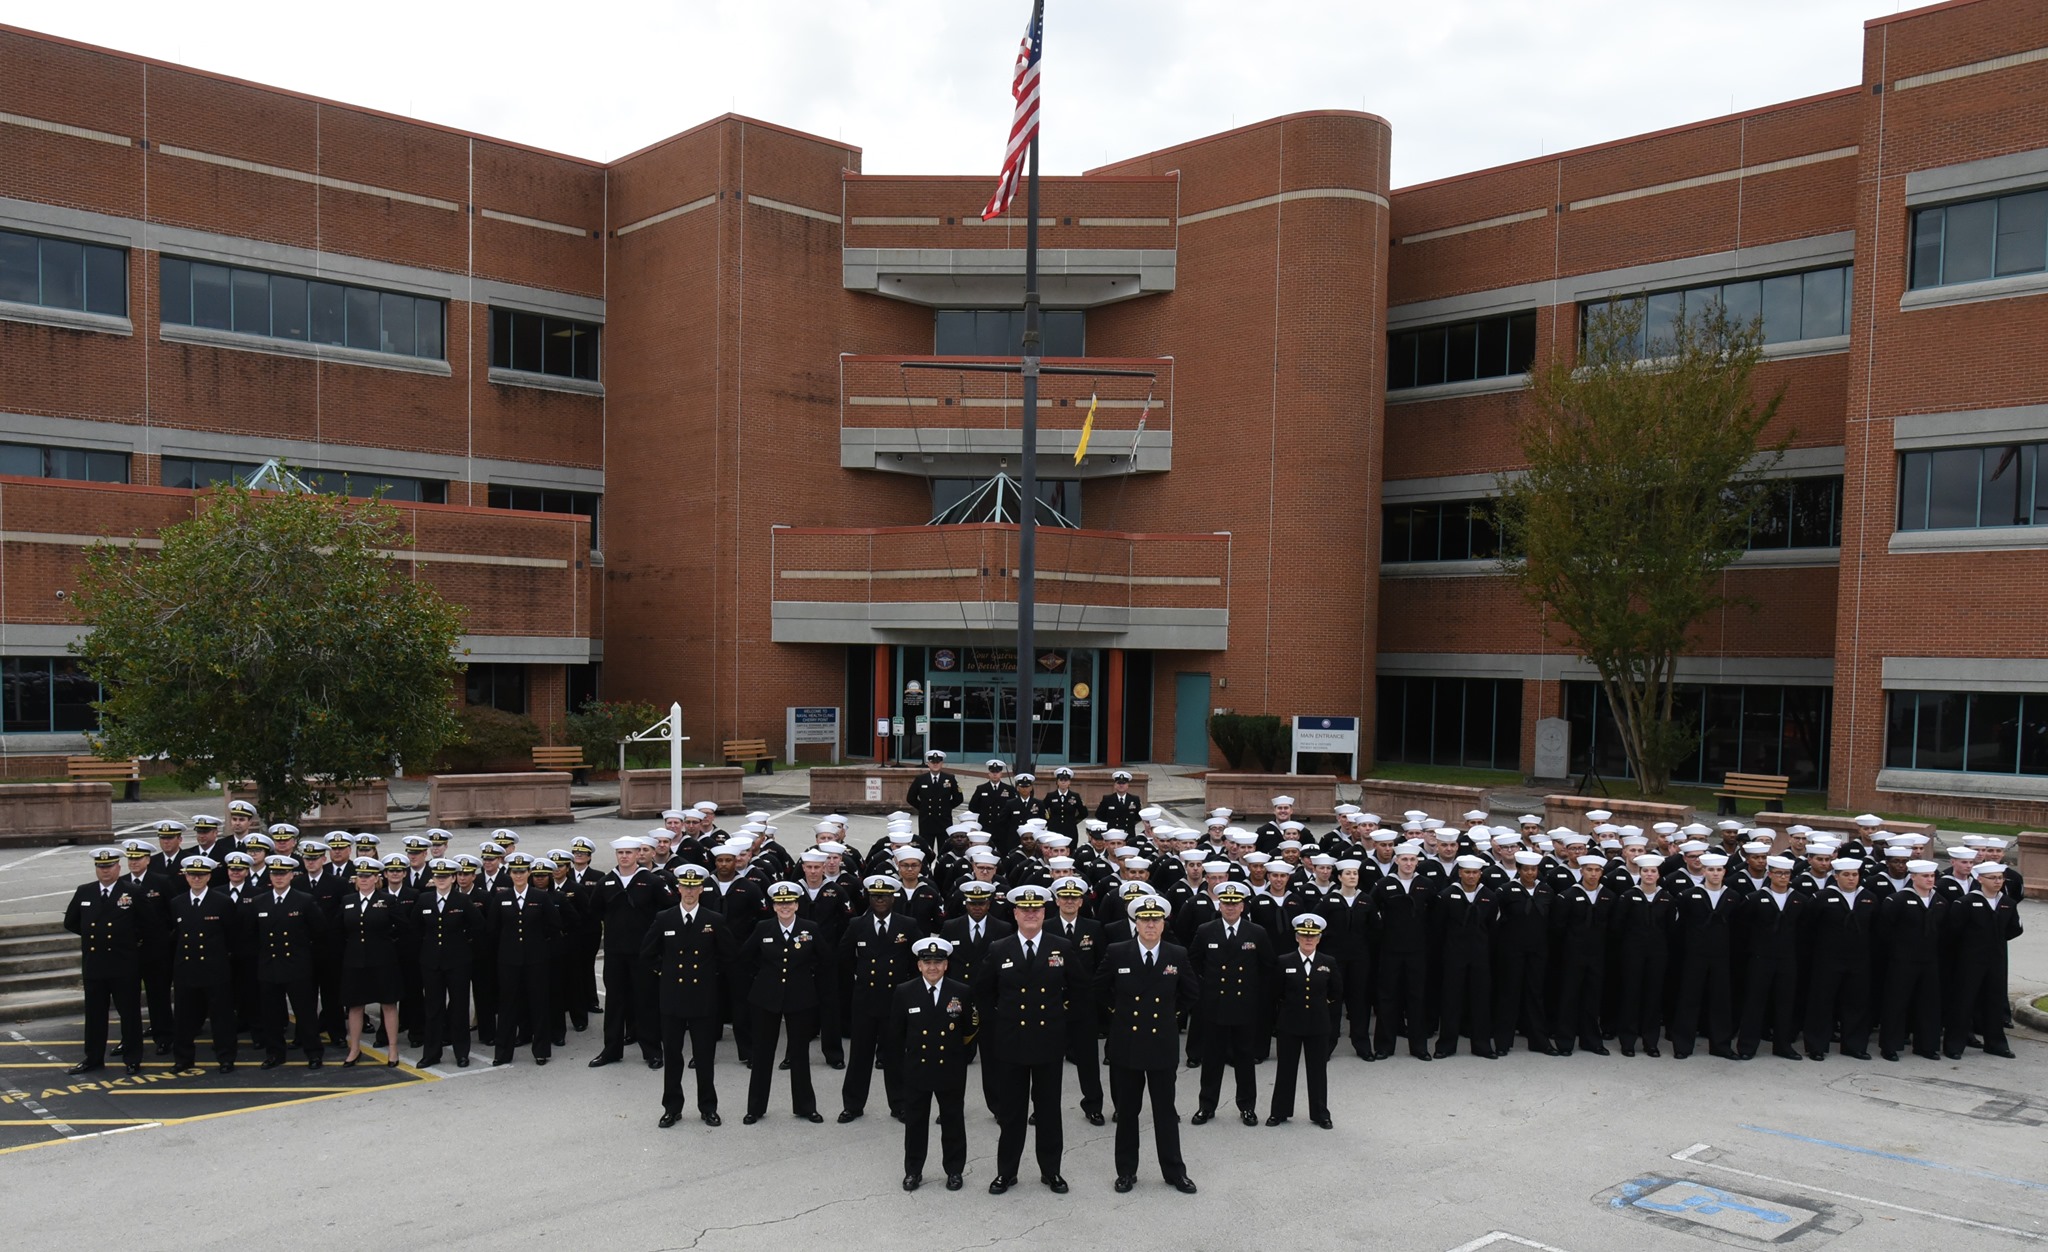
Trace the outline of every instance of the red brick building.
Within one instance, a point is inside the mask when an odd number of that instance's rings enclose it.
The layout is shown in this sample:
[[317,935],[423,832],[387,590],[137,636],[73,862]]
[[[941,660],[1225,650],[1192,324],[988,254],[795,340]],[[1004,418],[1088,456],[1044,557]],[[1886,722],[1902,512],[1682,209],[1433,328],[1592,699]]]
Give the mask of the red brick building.
[[[1295,114],[1045,183],[1041,214],[1048,353],[1149,376],[1048,378],[1041,399],[1038,760],[1207,759],[1210,709],[1359,717],[1368,756],[1530,770],[1539,719],[1567,720],[1574,768],[1621,769],[1585,668],[1499,576],[1483,503],[1515,461],[1526,369],[1573,352],[1588,307],[1641,298],[1653,325],[1703,297],[1765,320],[1767,386],[1784,385],[1785,491],[1727,580],[1762,607],[1707,621],[1680,672],[1702,747],[1681,778],[1781,772],[1845,805],[2039,819],[2048,815],[2048,646],[2035,624],[2047,589],[2048,484],[2035,481],[2048,408],[2048,15],[2030,0],[1963,0],[1868,23],[1863,82],[1826,95],[1400,190],[1388,187],[1390,123],[1350,111]],[[971,756],[1008,751],[1013,654],[1018,391],[1012,376],[903,365],[1011,353],[1021,301],[1022,216],[980,223],[989,178],[864,175],[858,149],[741,117],[722,117],[605,166],[16,30],[0,30],[0,474],[0,637],[10,769],[61,748],[91,713],[61,654],[76,628],[59,599],[85,536],[146,531],[191,509],[194,488],[278,456],[339,491],[387,484],[419,528],[417,568],[469,608],[470,696],[552,721],[597,689],[682,706],[696,742],[762,734],[779,750],[786,705],[839,705],[856,756],[917,746],[873,741],[875,718],[927,716],[934,744]],[[1072,455],[1092,394],[1098,407],[1086,457]]]

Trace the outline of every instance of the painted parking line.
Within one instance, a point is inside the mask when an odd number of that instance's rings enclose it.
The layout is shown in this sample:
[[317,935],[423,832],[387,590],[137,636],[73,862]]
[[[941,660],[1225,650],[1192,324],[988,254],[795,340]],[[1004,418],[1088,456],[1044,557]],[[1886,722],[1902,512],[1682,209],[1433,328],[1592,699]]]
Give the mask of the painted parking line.
[[1954,1165],[1910,1155],[1852,1145],[1771,1128],[1744,1124],[1740,1129],[1803,1143],[1866,1156],[2013,1185],[2037,1191],[2048,1192],[2048,1183],[2007,1176],[1965,1166]]
[[1542,1252],[1564,1252],[1554,1246],[1508,1232],[1495,1230],[1447,1251],[1449,1252],[1477,1252],[1482,1249],[1502,1244],[1532,1249]]
[[2048,1234],[2039,1233],[1928,1210],[1745,1170],[1712,1160],[1700,1159],[1699,1155],[1712,1149],[1709,1143],[1697,1143],[1672,1155],[1671,1159],[1696,1167],[1711,1169],[1759,1181],[1830,1196],[1957,1225],[2009,1235],[2037,1242],[2048,1242]]
[[4,872],[42,859],[60,852],[73,851],[78,849],[65,846],[58,846],[0,865],[0,872]]

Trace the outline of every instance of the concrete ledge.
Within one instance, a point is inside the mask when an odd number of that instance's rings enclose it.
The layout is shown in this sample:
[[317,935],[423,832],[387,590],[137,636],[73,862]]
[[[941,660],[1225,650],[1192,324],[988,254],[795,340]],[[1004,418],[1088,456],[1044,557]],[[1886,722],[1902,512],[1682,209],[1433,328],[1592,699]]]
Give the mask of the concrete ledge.
[[56,843],[65,844],[113,839],[112,784],[104,782],[64,782],[60,783],[25,783],[0,785],[0,845]]
[[[923,768],[903,766],[855,766],[814,766],[810,771],[809,810],[814,813],[881,814],[907,807],[907,793],[910,783],[926,772]],[[952,770],[961,780],[963,793],[972,793],[971,777]]]
[[1584,815],[1589,811],[1603,809],[1613,813],[1613,824],[1633,824],[1646,828],[1656,822],[1671,821],[1684,825],[1695,821],[1695,810],[1690,806],[1608,798],[1553,794],[1545,797],[1544,816],[1546,826],[1552,828],[1563,826],[1589,835],[1598,823],[1587,820]]
[[1384,827],[1397,830],[1401,824],[1401,815],[1411,809],[1423,811],[1440,820],[1462,824],[1462,814],[1470,810],[1491,808],[1491,793],[1484,788],[1375,779],[1360,780],[1361,796],[1359,802],[1362,808],[1380,815]]
[[[670,807],[670,772],[667,768],[625,770],[620,776],[619,817],[631,819],[658,819],[661,813]],[[687,768],[682,771],[683,800],[686,805],[705,799],[718,804],[722,813],[743,806],[744,767],[716,767]]]
[[2028,880],[2025,894],[2031,898],[2048,899],[2048,832],[2022,831],[2017,835],[2017,855],[2014,860]]
[[429,786],[429,824],[447,828],[502,825],[520,822],[566,822],[574,820],[570,807],[571,775],[565,771],[431,776]]
[[[1862,828],[1858,827],[1852,818],[1829,815],[1765,811],[1757,813],[1752,824],[1781,831],[1793,824],[1804,824],[1818,831],[1861,835]],[[1887,820],[1881,828],[1897,834],[1922,835],[1938,845],[1936,823],[1905,820]]]
[[[380,834],[390,831],[387,781],[379,779],[348,788],[331,803],[313,808],[291,820],[302,826],[316,822],[328,827]],[[229,784],[224,796],[223,804],[242,798],[260,806],[253,782],[240,781]]]
[[1334,775],[1256,774],[1210,773],[1204,777],[1204,802],[1207,809],[1228,806],[1238,815],[1264,815],[1260,820],[1270,817],[1272,798],[1277,795],[1292,795],[1296,801],[1294,811],[1297,818],[1334,816],[1337,779]]
[[2048,1013],[2034,1007],[2031,995],[2024,993],[2012,997],[2013,1014],[2016,1022],[2034,1031],[2048,1034]]

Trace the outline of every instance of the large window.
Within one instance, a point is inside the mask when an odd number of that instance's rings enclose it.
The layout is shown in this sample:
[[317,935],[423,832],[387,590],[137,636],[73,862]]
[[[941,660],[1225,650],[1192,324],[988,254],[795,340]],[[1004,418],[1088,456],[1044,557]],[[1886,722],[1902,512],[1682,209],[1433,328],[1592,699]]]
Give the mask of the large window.
[[1924,209],[1914,213],[1911,287],[1916,289],[2048,271],[2048,188]]
[[2038,482],[2037,466],[2044,444],[2023,444],[1908,452],[1900,456],[1899,530],[1965,529],[2048,525],[2048,489]]
[[0,474],[107,483],[125,483],[129,481],[130,458],[126,453],[8,443],[0,443]]
[[488,490],[487,502],[489,507],[566,514],[579,514],[591,519],[591,547],[599,547],[598,528],[600,496],[595,493],[505,485],[491,485]]
[[1978,693],[1896,691],[1889,693],[1885,767],[1992,774],[2048,775],[2048,693]]
[[1380,677],[1377,681],[1376,758],[1382,761],[1502,769],[1519,769],[1522,713],[1522,682],[1517,679],[1477,679],[1450,677]]
[[1640,322],[1630,348],[1637,358],[1668,353],[1679,319],[1694,317],[1710,303],[1721,302],[1733,322],[1743,326],[1760,319],[1765,345],[1846,335],[1854,267],[1840,266],[1763,278],[1700,286],[1582,304],[1581,339],[1594,318],[1616,304],[1634,305]]
[[1383,508],[1382,563],[1398,563],[1423,561],[1496,559],[1500,554],[1496,501],[1489,498],[1387,506]]
[[470,705],[486,705],[504,712],[523,715],[527,712],[526,665],[514,663],[471,663],[465,669],[465,702]]
[[[1719,785],[1730,771],[1788,776],[1793,789],[1823,789],[1827,782],[1832,690],[1826,686],[1696,685],[1680,685],[1674,693],[1674,723],[1697,739],[1694,750],[1674,766],[1673,781]],[[1606,780],[1619,780],[1630,775],[1616,722],[1597,682],[1565,682],[1565,715],[1570,727],[1571,770],[1583,774],[1590,762]]]
[[166,257],[162,259],[162,322],[257,336],[430,359],[444,359],[444,304],[440,300],[294,276]]
[[491,368],[594,381],[598,380],[600,327],[595,324],[495,307],[491,311]]
[[[935,312],[935,355],[1016,357],[1021,354],[1025,315],[1021,309],[970,310],[942,309]],[[1078,310],[1042,310],[1041,315],[1041,355],[1048,357],[1081,357],[1085,354],[1085,314]]]
[[1535,312],[1527,312],[1388,334],[1388,390],[1526,374],[1533,360],[1536,340]]
[[128,310],[127,253],[122,249],[0,230],[0,301],[123,317]]
[[[367,498],[382,492],[386,500],[446,504],[446,481],[335,470],[312,470],[294,469],[289,472],[318,493]],[[162,486],[185,489],[200,489],[227,483],[246,483],[261,466],[256,463],[165,456],[161,461],[160,476]]]
[[[1074,527],[1082,526],[1082,480],[1039,478],[1036,483],[1038,499]],[[930,480],[933,498],[932,517],[936,519],[957,508],[966,499],[987,486],[989,480],[965,478],[936,478]],[[1011,511],[1003,515],[1005,520],[1014,520],[1014,501],[1021,495],[1011,495]],[[1040,525],[1046,524],[1046,513],[1042,509],[1039,514]],[[981,510],[976,510],[976,516],[986,520]]]
[[96,730],[99,718],[92,705],[101,698],[101,688],[81,671],[74,659],[58,657],[9,657],[0,660],[0,729],[7,733],[72,732]]
[[1773,484],[1751,521],[1746,547],[1752,551],[1840,547],[1843,479],[1842,475],[1785,479]]

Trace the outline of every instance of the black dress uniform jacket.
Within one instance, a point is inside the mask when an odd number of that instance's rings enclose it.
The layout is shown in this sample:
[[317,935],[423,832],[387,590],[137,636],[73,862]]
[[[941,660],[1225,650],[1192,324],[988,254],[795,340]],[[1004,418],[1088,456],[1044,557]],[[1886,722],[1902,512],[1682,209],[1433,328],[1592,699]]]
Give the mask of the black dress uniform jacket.
[[735,958],[735,944],[721,916],[701,907],[701,902],[688,926],[684,924],[684,910],[680,904],[660,912],[646,930],[640,954],[653,971],[659,989],[660,1013],[668,1018],[716,1017],[720,1014],[719,989]]
[[456,887],[449,892],[443,906],[439,894],[431,888],[415,897],[412,904],[421,968],[437,970],[468,970],[484,951],[482,904],[470,893]]
[[886,1030],[887,1045],[902,1056],[903,1082],[913,1089],[930,1091],[963,1088],[980,1018],[966,982],[948,976],[940,981],[936,1006],[930,986],[920,977],[902,983],[894,990]]
[[926,772],[910,783],[906,799],[907,807],[918,816],[919,836],[930,847],[935,847],[946,839],[946,828],[952,824],[953,810],[963,803],[964,799],[956,778],[951,772],[941,770]]
[[1202,987],[1186,949],[1163,938],[1156,950],[1156,962],[1147,966],[1141,944],[1135,939],[1110,946],[1094,975],[1094,996],[1102,1008],[1106,1026],[1105,1059],[1110,1066],[1141,1070],[1171,1069],[1179,1063],[1180,1047],[1177,1020],[1180,1010],[1198,1004]]
[[267,889],[244,898],[242,905],[245,933],[252,946],[258,983],[286,983],[314,978],[316,962],[327,927],[327,918],[312,894],[303,888],[293,887],[280,902],[275,891]]
[[174,930],[174,973],[177,986],[216,986],[232,984],[233,937],[237,927],[237,919],[224,891],[209,888],[200,904],[194,905],[190,890],[180,890],[170,895],[170,909]]
[[140,954],[147,931],[144,920],[145,901],[130,879],[120,878],[104,890],[97,880],[79,886],[65,909],[64,928],[81,938],[82,974],[88,978],[129,978],[139,976]]
[[739,950],[735,963],[747,991],[747,1004],[767,1012],[786,1014],[817,1010],[828,994],[831,961],[810,924],[799,918],[792,922],[792,938],[785,942],[779,922],[773,918],[760,923]]
[[1036,954],[1027,962],[1019,935],[1012,934],[991,942],[971,983],[987,1036],[983,1045],[996,1059],[1018,1065],[1061,1064],[1067,1049],[1069,1032],[1087,1018],[1087,973],[1084,962],[1066,941],[1043,931],[1036,938]]

